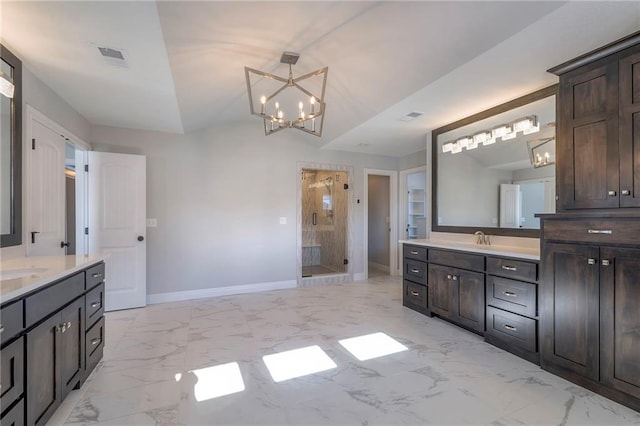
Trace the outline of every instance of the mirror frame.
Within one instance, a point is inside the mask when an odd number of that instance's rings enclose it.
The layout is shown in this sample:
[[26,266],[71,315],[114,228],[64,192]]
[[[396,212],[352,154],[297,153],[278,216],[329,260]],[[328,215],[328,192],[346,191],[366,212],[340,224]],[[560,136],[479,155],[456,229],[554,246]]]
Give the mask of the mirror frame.
[[12,217],[11,226],[11,233],[0,235],[0,247],[6,247],[22,245],[22,62],[12,53],[7,48],[0,44],[0,57],[14,68],[13,82],[15,86],[14,96],[11,103],[12,127],[11,150],[11,213]]
[[432,149],[431,153],[432,157],[432,217],[431,232],[442,232],[472,234],[476,231],[481,231],[488,235],[510,236],[517,237],[529,237],[540,238],[540,229],[516,229],[510,228],[488,227],[454,226],[442,226],[437,224],[438,212],[437,192],[438,182],[438,136],[445,133],[476,122],[508,111],[551,96],[556,95],[556,118],[557,116],[557,105],[558,83],[497,106],[475,114],[436,129],[432,131]]

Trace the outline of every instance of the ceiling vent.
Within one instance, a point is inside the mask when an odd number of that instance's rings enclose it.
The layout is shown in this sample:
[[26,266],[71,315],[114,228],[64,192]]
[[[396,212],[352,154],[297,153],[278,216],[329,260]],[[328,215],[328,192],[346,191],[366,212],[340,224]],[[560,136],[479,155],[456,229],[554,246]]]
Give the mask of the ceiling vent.
[[99,52],[107,64],[110,65],[122,68],[128,68],[128,64],[126,60],[124,50],[107,47],[98,46],[97,48]]
[[425,113],[419,112],[412,112],[400,118],[400,121],[410,121],[414,120],[424,114]]

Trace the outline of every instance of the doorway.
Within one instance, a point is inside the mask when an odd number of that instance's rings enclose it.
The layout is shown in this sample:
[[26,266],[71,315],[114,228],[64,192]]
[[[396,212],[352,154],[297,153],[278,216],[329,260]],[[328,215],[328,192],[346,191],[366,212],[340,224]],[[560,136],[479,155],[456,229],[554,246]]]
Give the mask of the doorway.
[[365,187],[364,218],[364,279],[382,275],[397,275],[397,249],[398,245],[397,220],[398,215],[397,202],[397,171],[374,169],[365,169],[364,178]]
[[[422,239],[427,238],[428,232],[427,220],[429,216],[427,199],[429,195],[427,188],[427,177],[426,166],[405,170],[400,172],[400,202],[399,200],[400,211],[399,232],[402,240]],[[400,259],[401,251],[398,242],[398,267],[402,264]],[[399,275],[403,272],[398,270]]]

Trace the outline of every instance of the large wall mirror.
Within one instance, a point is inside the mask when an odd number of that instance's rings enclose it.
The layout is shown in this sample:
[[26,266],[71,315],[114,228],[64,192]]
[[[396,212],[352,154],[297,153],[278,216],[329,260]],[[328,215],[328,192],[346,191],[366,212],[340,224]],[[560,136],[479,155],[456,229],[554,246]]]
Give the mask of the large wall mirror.
[[22,172],[22,146],[21,142],[22,116],[22,65],[20,60],[2,45],[0,45],[1,66],[0,85],[0,214],[1,247],[20,245],[22,241],[22,211],[21,207],[22,193],[22,184],[21,180]]
[[479,230],[492,235],[539,237],[539,219],[535,217],[535,213],[553,213],[555,209],[555,119],[557,84],[434,130],[432,134],[432,152],[433,170],[432,231],[439,232],[472,233]]

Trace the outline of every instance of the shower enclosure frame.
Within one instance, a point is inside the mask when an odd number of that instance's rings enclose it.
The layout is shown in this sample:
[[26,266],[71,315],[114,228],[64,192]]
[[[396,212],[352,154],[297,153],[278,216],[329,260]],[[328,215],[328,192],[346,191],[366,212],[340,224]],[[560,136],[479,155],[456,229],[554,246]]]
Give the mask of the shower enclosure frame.
[[[296,247],[297,259],[296,263],[297,287],[304,287],[319,284],[325,284],[349,282],[353,281],[354,254],[353,245],[354,212],[353,205],[354,196],[353,193],[353,166],[320,163],[302,162],[297,162],[297,198],[296,202],[297,206],[296,217]],[[347,221],[346,250],[348,262],[346,272],[319,275],[308,277],[302,277],[302,203],[303,196],[302,191],[302,172],[307,169],[341,172],[347,173],[347,183],[349,187],[347,194]]]

